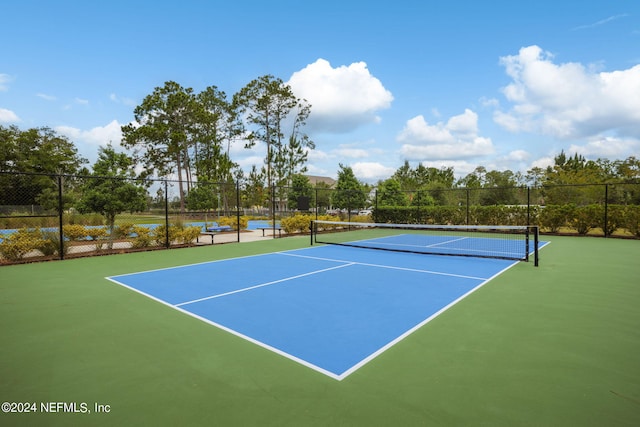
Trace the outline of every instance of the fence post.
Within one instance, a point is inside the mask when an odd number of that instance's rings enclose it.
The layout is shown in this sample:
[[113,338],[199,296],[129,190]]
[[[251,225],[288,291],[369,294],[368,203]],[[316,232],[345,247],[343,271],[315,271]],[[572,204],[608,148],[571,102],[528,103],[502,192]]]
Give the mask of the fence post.
[[63,219],[63,209],[64,211],[63,203],[62,180],[62,176],[58,174],[57,178],[58,190],[58,206],[59,228],[59,256],[62,261],[64,258],[64,244]]
[[236,203],[237,219],[236,217],[237,223],[237,242],[240,242],[240,232],[241,234],[240,225],[240,208],[241,210],[240,201],[240,181],[239,178],[236,182]]
[[169,234],[169,215],[168,194],[168,182],[165,178],[164,182],[165,196],[165,236],[166,242],[165,247],[168,248],[170,247]]
[[376,216],[376,218],[373,218],[374,223],[377,222],[381,222],[383,221],[378,221],[380,217],[380,215],[378,212],[378,190],[376,187],[374,195],[374,208],[375,206],[374,212]]
[[605,184],[605,194],[604,215],[604,228],[603,226],[604,237],[608,237],[608,188],[609,184]]
[[530,186],[527,186],[527,225],[531,225],[530,214],[530,210],[531,206],[530,201]]
[[470,190],[468,187],[466,190],[466,225],[470,225],[470,205],[469,207],[470,201]]

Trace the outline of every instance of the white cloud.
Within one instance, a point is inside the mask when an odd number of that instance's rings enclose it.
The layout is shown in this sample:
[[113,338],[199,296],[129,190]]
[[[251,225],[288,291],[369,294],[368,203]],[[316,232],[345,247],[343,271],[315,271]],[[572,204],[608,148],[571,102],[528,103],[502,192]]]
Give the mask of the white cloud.
[[251,156],[240,159],[238,159],[237,162],[241,168],[245,170],[248,174],[254,164],[259,172],[264,163],[264,157],[258,156]]
[[414,160],[423,161],[431,159],[459,159],[486,155],[495,152],[491,139],[478,135],[478,115],[467,108],[463,114],[451,117],[446,123],[440,122],[434,125],[429,125],[421,115],[408,120],[404,128],[398,135],[397,140],[404,143],[400,150],[402,156],[408,160]]
[[585,145],[572,144],[567,151],[569,153],[578,153],[588,158],[601,158],[618,159],[627,157],[640,152],[640,141],[629,139],[623,139],[607,136],[590,139]]
[[8,83],[13,80],[12,79],[10,75],[6,74],[0,74],[0,91],[7,91],[8,89]]
[[308,158],[310,162],[321,162],[329,160],[333,158],[330,154],[323,150],[320,150],[316,148],[316,149],[309,151],[309,156]]
[[350,166],[358,179],[368,182],[374,182],[381,179],[387,179],[396,172],[396,168],[388,167],[376,162],[356,162]]
[[55,101],[57,98],[54,96],[42,93],[37,93],[36,96],[47,101]]
[[465,109],[465,112],[461,115],[451,117],[447,123],[447,129],[454,133],[462,135],[467,135],[472,137],[477,135],[478,130],[477,123],[478,119],[478,115],[474,112],[468,109]]
[[577,26],[572,29],[574,31],[594,28],[625,17],[629,16],[629,14],[625,13],[623,14],[622,14],[611,16],[596,22],[584,25]]
[[456,159],[483,156],[493,153],[494,149],[490,138],[477,137],[472,141],[460,141],[450,144],[418,145],[404,144],[401,148],[401,153],[406,159],[411,160],[438,159]]
[[88,105],[89,103],[89,101],[85,99],[77,98],[76,99],[75,97],[74,102],[81,105]]
[[537,167],[540,168],[545,169],[549,166],[553,166],[555,162],[554,158],[552,157],[543,157],[536,160],[531,164],[531,168]]
[[114,93],[109,94],[109,99],[113,102],[126,105],[127,106],[135,106],[136,104],[134,100],[130,98],[127,98],[119,97]]
[[358,62],[350,65],[333,68],[329,62],[323,59],[318,59],[315,63],[309,64],[303,69],[293,74],[288,82],[296,96],[306,99],[312,106],[308,124],[310,130],[339,133],[351,131],[364,124],[380,122],[377,111],[389,108],[393,99],[392,94],[386,89],[378,79],[371,75],[365,62]]
[[6,123],[19,122],[20,118],[12,111],[7,109],[1,108],[0,109],[0,123]]
[[515,150],[511,152],[506,156],[507,160],[511,161],[522,162],[527,161],[530,157],[530,153],[524,150]]
[[422,115],[419,115],[407,121],[405,127],[398,136],[397,140],[401,142],[406,141],[412,141],[428,143],[450,143],[454,141],[454,138],[444,124],[440,123],[432,126],[428,124]]
[[89,130],[83,130],[67,126],[59,126],[55,128],[56,131],[68,137],[77,143],[92,146],[105,146],[110,143],[115,146],[119,146],[122,138],[121,125],[115,120],[114,120],[105,126],[99,127],[95,127]]
[[539,133],[563,139],[571,139],[591,137],[608,132],[615,132],[619,135],[640,138],[640,96],[632,96],[640,93],[640,64],[625,70],[609,72],[596,72],[578,63],[566,63],[558,65],[554,63],[552,54],[545,52],[538,46],[530,46],[521,49],[518,55],[500,58],[502,64],[513,81],[503,89],[503,94],[513,105],[510,111],[495,111],[494,116],[495,122],[512,132],[526,132]]

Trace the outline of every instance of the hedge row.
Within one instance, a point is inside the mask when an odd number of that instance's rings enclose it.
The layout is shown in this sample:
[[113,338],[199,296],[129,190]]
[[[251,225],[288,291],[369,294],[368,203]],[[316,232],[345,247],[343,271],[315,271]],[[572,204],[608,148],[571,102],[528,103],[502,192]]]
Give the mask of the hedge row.
[[[38,228],[32,229],[22,228],[4,237],[0,243],[0,257],[10,261],[19,261],[29,254],[48,256],[59,255],[61,245],[59,233],[55,231],[43,231]],[[167,230],[164,224],[153,229],[139,225],[129,224],[123,224],[115,228],[113,239],[108,240],[112,242],[116,239],[125,239],[131,242],[131,248],[143,248],[153,246],[166,246],[167,240]],[[74,241],[89,240],[93,242],[96,251],[101,251],[109,237],[106,229],[102,227],[87,227],[76,224],[63,225],[63,232],[65,239],[62,243],[63,254],[68,254],[70,247],[70,242]],[[200,235],[201,228],[197,226],[170,225],[168,230],[169,242],[183,244],[189,244]]]
[[[340,217],[328,215],[319,215],[316,219],[316,215],[304,214],[295,214],[297,215],[281,219],[281,228],[287,233],[301,233],[309,232],[310,224],[312,220],[331,221],[341,221]],[[371,222],[371,218],[367,215],[359,215],[351,217],[351,222]],[[329,226],[324,229],[338,227],[336,226]]]
[[600,229],[607,235],[611,235],[616,231],[627,232],[640,238],[640,205],[608,205],[605,225],[605,209],[603,205],[593,205],[577,206],[573,203],[565,205],[528,206],[473,206],[468,208],[452,206],[404,207],[377,207],[373,213],[374,222],[383,223],[461,224],[480,225],[537,225],[541,227],[542,231],[554,233],[558,232],[562,229],[570,229],[579,234],[586,234],[595,229]]

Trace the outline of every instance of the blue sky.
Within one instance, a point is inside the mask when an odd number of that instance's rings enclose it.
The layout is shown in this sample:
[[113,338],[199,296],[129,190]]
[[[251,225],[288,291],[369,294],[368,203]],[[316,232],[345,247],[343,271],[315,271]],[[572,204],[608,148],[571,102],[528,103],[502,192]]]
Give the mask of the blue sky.
[[[197,92],[214,85],[230,96],[258,76],[271,74],[290,84],[296,94],[313,105],[307,131],[317,148],[310,153],[307,173],[336,177],[339,163],[351,167],[361,181],[372,182],[389,177],[405,161],[437,168],[452,166],[460,178],[481,164],[488,169],[522,171],[549,164],[558,152],[579,153],[590,159],[640,157],[640,2],[628,0],[603,2],[547,1],[526,2],[506,1],[335,1],[309,2],[274,0],[269,2],[225,1],[142,2],[133,0],[101,2],[24,0],[5,2],[0,8],[4,20],[0,29],[0,125],[26,128],[47,126],[68,137],[92,163],[96,159],[99,146],[120,143],[120,126],[133,121],[133,109],[152,91],[170,79]],[[237,143],[231,156],[246,170],[264,160],[264,146],[247,150]]]

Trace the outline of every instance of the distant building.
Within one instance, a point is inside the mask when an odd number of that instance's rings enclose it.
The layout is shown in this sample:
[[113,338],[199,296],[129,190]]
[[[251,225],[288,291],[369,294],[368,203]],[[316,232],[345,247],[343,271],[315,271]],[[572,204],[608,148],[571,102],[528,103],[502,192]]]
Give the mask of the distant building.
[[329,186],[329,188],[334,188],[337,181],[332,178],[328,177],[309,175],[305,175],[309,180],[310,184],[311,182],[312,187],[317,187],[315,186],[319,183],[323,183]]

